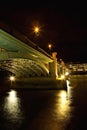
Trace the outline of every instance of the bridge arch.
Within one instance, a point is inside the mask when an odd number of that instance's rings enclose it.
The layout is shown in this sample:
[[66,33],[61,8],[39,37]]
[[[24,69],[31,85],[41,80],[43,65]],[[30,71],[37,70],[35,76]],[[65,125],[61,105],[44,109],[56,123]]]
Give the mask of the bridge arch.
[[[21,77],[28,77],[32,76],[30,77],[37,76],[39,77],[44,76],[48,76],[49,74],[49,63],[54,61],[53,60],[48,54],[44,53],[43,52],[40,48],[39,47],[40,51],[36,50],[30,46],[17,39],[11,35],[1,29],[0,30],[0,68],[4,69],[11,72],[12,74],[13,72],[16,76]],[[42,51],[42,53],[40,52]]]
[[11,60],[6,60],[0,61],[0,68],[3,69],[4,69],[12,73],[18,77],[28,77],[39,76],[37,77],[41,76],[39,77],[44,76],[45,76],[45,77],[49,75],[49,72],[45,66],[42,66],[43,64],[41,66],[39,62],[34,61],[27,59],[13,59]]

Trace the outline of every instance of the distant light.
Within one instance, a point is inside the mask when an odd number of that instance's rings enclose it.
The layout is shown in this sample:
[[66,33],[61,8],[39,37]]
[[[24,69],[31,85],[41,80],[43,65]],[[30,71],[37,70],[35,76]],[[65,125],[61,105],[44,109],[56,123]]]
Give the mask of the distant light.
[[61,75],[61,79],[65,79],[65,75]]
[[33,30],[37,37],[40,33],[40,27],[36,26],[34,26]]
[[13,81],[15,80],[15,77],[14,76],[10,76],[10,80]]
[[66,77],[68,74],[69,76],[69,72],[65,72]]
[[60,80],[64,80],[65,79],[65,75],[64,76],[63,74],[56,79]]
[[52,44],[48,44],[48,47],[51,51],[52,47]]
[[39,28],[37,27],[35,27],[35,32],[38,33],[39,32]]

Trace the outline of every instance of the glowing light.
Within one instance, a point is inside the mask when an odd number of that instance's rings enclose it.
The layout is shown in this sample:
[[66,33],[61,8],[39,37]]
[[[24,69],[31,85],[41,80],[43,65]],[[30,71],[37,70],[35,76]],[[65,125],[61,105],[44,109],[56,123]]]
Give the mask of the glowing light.
[[48,47],[51,51],[52,45],[52,44],[48,44]]
[[62,91],[60,94],[60,96],[63,100],[64,99],[66,98],[66,91]]
[[37,27],[35,27],[34,30],[37,34],[39,32],[39,28]]
[[61,79],[65,79],[65,75],[61,75]]
[[65,75],[68,76],[69,74],[69,72],[66,72]]
[[15,77],[14,76],[10,76],[10,80],[13,81],[15,80]]
[[37,37],[40,33],[40,29],[41,30],[39,26],[34,26],[33,31],[36,35]]
[[66,80],[67,87],[67,91],[68,99],[70,100],[72,98],[73,92],[73,88],[71,86],[71,82],[68,80]]
[[68,80],[66,80],[67,87],[69,87],[70,83],[70,81]]

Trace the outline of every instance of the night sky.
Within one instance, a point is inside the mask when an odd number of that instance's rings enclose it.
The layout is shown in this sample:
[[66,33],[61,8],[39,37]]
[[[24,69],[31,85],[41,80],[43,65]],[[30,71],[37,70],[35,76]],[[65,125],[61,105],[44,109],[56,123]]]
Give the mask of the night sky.
[[[87,62],[87,10],[85,4],[80,3],[80,6],[78,2],[76,4],[70,3],[59,4],[55,3],[55,4],[51,2],[50,4],[48,3],[42,3],[44,2],[37,4],[39,3],[33,5],[33,3],[26,6],[21,3],[21,6],[8,6],[4,5],[1,9],[0,7],[0,20],[5,22],[12,26],[16,29],[21,33],[25,35],[31,40],[41,47],[43,49],[48,52],[48,43],[52,43],[53,46],[52,51],[56,51],[58,59],[61,58],[66,62]],[[33,32],[33,26],[34,26],[37,25],[41,27],[41,30],[39,36],[35,36],[35,35]]]

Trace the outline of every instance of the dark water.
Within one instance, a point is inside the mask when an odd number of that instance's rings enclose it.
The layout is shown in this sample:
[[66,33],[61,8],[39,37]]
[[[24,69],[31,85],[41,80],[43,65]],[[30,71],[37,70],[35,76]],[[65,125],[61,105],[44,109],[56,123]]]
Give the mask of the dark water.
[[82,76],[80,77],[74,77],[71,81],[71,83],[70,84],[68,80],[67,83],[67,90],[35,90],[23,89],[15,90],[13,89],[8,92],[2,93],[0,95],[0,130],[86,130],[87,128],[87,79]]

